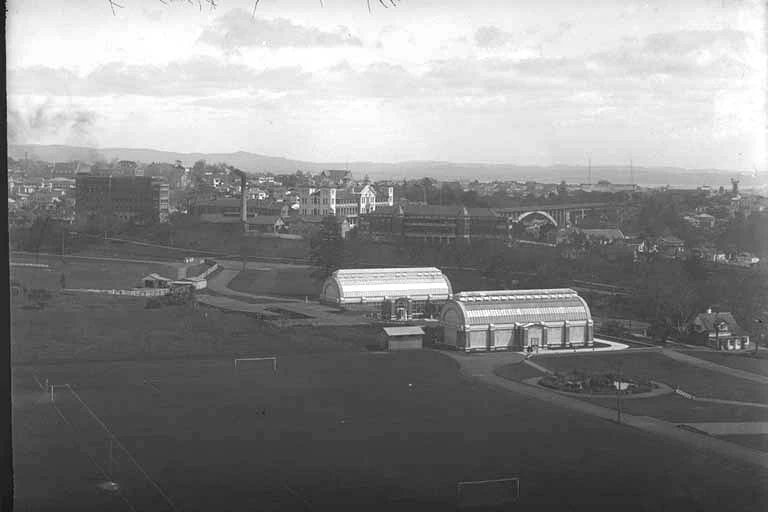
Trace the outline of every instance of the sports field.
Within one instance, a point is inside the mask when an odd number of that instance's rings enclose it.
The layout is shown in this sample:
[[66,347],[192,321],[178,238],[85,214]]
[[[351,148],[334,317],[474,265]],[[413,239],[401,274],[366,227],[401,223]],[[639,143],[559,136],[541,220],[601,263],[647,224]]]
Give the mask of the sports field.
[[[675,445],[649,435],[472,384],[458,376],[454,363],[441,354],[429,351],[380,355],[361,352],[280,356],[276,375],[268,363],[255,363],[236,372],[231,360],[78,364],[14,368],[15,393],[33,398],[16,404],[16,422],[25,425],[18,438],[17,473],[27,480],[19,487],[19,503],[31,510],[60,510],[56,504],[85,509],[104,500],[98,467],[109,467],[107,428],[126,450],[114,449],[112,474],[135,509],[173,510],[163,496],[178,510],[254,510],[399,510],[445,510],[452,506],[456,482],[514,476],[522,478],[520,510],[560,510],[589,504],[599,510],[632,502],[634,510],[686,509],[696,502],[698,510],[760,510],[767,498],[768,475]],[[102,428],[71,392],[58,388],[54,402],[70,424],[56,416],[34,380],[70,385],[106,428]],[[38,492],[37,479],[54,483],[49,493]],[[106,510],[130,510],[123,501],[114,499]],[[40,465],[38,452],[49,453]]]
[[301,298],[310,297],[314,299],[320,295],[321,282],[312,276],[313,269],[305,267],[292,267],[270,268],[265,267],[265,270],[248,270],[240,272],[229,284],[230,288],[237,291],[259,295],[283,296]]
[[58,293],[43,310],[23,308],[23,299],[12,301],[11,333],[12,361],[16,364],[50,364],[60,362],[72,362],[214,357],[253,353],[254,347],[276,354],[330,352],[362,350],[376,334],[372,327],[275,327],[248,315],[189,305],[166,306],[156,309],[145,308],[149,299],[77,293]]
[[[453,510],[458,481],[520,477],[520,510],[649,510],[764,510],[768,499],[768,472],[702,453],[655,436],[468,381],[459,374],[454,360],[431,350],[381,354],[364,350],[376,334],[374,327],[277,328],[245,315],[183,305],[146,309],[144,299],[60,293],[41,310],[23,309],[19,303],[12,304],[12,341],[17,509],[33,511],[86,510],[270,511],[313,510]],[[278,355],[278,371],[274,373],[271,361],[245,363],[235,371],[233,358]],[[98,488],[110,478],[121,486],[119,495]],[[45,382],[55,385],[52,403]]]
[[51,290],[57,290],[61,288],[60,277],[64,274],[67,288],[119,289],[138,287],[142,285],[141,279],[149,274],[154,272],[170,278],[176,278],[176,269],[170,265],[143,263],[116,262],[67,258],[63,261],[59,258],[51,257],[42,257],[38,258],[26,256],[13,258],[12,263],[38,264],[47,265],[49,268],[39,268],[14,265],[10,267],[10,279],[19,282],[28,289],[40,288]]

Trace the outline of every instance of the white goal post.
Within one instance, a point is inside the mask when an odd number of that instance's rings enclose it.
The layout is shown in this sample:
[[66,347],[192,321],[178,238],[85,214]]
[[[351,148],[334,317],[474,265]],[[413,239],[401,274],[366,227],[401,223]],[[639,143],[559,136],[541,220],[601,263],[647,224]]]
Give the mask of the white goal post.
[[272,361],[273,372],[277,372],[277,356],[269,356],[267,357],[258,357],[238,358],[234,359],[234,364],[235,370],[238,370],[240,363],[248,361]]
[[504,505],[515,502],[519,497],[519,478],[516,477],[512,478],[508,478],[489,480],[467,481],[457,483],[457,508],[464,509],[479,507],[492,507]]

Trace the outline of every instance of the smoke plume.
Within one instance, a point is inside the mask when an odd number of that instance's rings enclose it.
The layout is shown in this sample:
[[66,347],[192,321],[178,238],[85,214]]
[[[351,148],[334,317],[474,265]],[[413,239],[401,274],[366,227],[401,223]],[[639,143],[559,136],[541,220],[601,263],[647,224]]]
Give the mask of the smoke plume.
[[61,143],[94,145],[93,131],[96,115],[94,111],[66,106],[55,105],[48,101],[37,105],[9,107],[7,116],[8,138],[9,143]]

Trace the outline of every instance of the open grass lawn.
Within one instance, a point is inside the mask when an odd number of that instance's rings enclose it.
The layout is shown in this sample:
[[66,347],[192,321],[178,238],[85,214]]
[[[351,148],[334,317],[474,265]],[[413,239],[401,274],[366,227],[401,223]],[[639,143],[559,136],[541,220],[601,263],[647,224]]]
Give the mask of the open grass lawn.
[[768,435],[733,435],[729,436],[718,436],[718,438],[725,440],[748,447],[766,452],[768,452]]
[[581,370],[588,372],[596,372],[617,371],[620,366],[622,373],[630,377],[647,378],[665,383],[673,387],[678,386],[685,391],[695,396],[752,402],[764,403],[768,387],[747,380],[692,366],[669,358],[661,354],[650,352],[619,352],[561,356],[537,357],[534,362],[548,369],[555,371]]
[[702,351],[691,351],[686,353],[692,356],[725,366],[762,375],[768,375],[768,355],[765,351],[761,351],[758,357],[754,356],[752,351],[736,353],[730,353]]
[[496,374],[504,378],[515,381],[521,382],[529,378],[540,377],[544,376],[544,374],[538,370],[524,363],[516,363],[514,364],[505,365],[495,370]]
[[311,327],[278,328],[261,322],[246,314],[226,312],[201,306],[198,310],[191,305],[167,306],[156,309],[145,309],[147,299],[74,293],[59,294],[42,310],[23,309],[19,302],[12,304],[11,333],[12,360],[15,364],[46,363],[69,361],[99,361],[165,358],[214,357],[226,354],[274,354],[361,350],[376,336],[375,328],[366,326],[333,328]]
[[60,278],[62,273],[66,276],[66,288],[122,289],[142,286],[142,278],[153,272],[176,279],[176,269],[167,265],[66,259],[62,262],[59,258],[49,257],[42,257],[38,258],[25,256],[13,258],[12,262],[46,264],[50,268],[42,268],[15,266],[10,266],[10,278],[19,282],[28,289],[39,288],[51,290],[57,290],[61,288]]
[[263,270],[247,270],[239,273],[228,285],[232,290],[259,295],[267,295],[297,297],[301,298],[308,297],[315,298],[319,296],[321,283],[312,276],[313,269],[300,267]]
[[[471,383],[459,375],[454,361],[432,350],[381,355],[358,352],[305,354],[298,351],[280,356],[277,375],[268,364],[255,363],[235,374],[231,360],[72,364],[14,369],[15,394],[35,395],[34,377],[70,384],[181,511],[251,510],[452,510],[457,481],[520,476],[522,500],[516,510],[615,510],[620,504],[622,510],[763,510],[768,499],[768,474],[680,446],[648,434]],[[93,463],[71,451],[47,451],[53,446],[71,446],[74,440],[100,464],[108,464],[107,446],[100,428],[67,390],[59,390],[55,401],[75,429],[42,427],[39,415],[50,412],[50,403],[31,404],[16,408],[16,420],[36,428],[35,438],[17,438],[17,465],[24,480],[19,500],[21,510],[86,510],[99,500]],[[165,510],[161,494],[149,486],[121,450],[114,450],[115,477],[137,510]],[[40,498],[31,491],[39,477],[55,483],[60,476],[62,483]],[[49,453],[40,465],[38,452]],[[117,506],[99,510],[128,510]],[[78,492],[63,494],[70,486]]]
[[[742,421],[768,421],[768,409],[755,407],[694,401],[689,400],[674,394],[647,398],[638,398],[622,400],[622,410],[633,415],[654,417],[675,423],[693,422]],[[616,408],[616,397],[583,397],[579,399],[611,408]]]

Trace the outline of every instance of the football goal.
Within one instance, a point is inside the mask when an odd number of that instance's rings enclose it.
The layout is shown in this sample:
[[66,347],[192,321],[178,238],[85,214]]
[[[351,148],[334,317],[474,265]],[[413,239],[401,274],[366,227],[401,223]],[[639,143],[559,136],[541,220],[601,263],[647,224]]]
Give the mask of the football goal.
[[238,358],[234,359],[234,367],[236,372],[239,372],[245,369],[262,368],[267,367],[267,368],[271,367],[273,372],[277,373],[278,367],[277,368],[278,361],[277,356],[269,356],[265,357],[252,357]]
[[501,479],[458,482],[457,486],[457,509],[468,509],[490,507],[501,507],[516,502],[519,497],[519,478],[505,478]]

